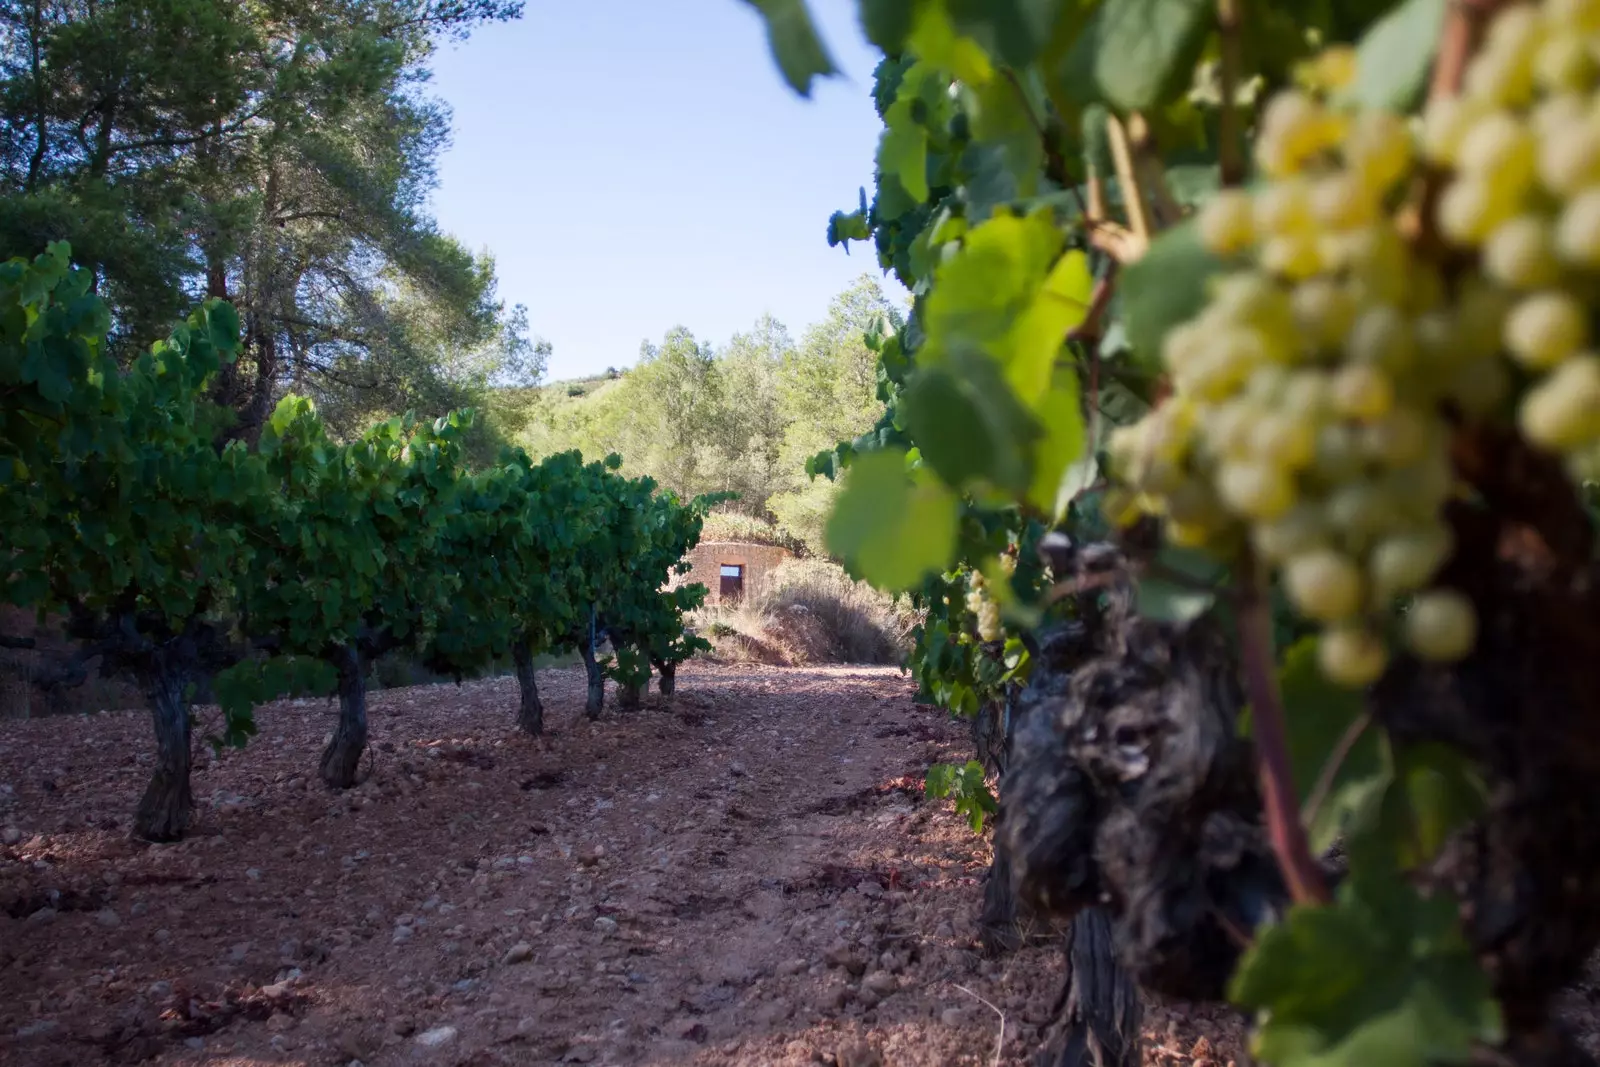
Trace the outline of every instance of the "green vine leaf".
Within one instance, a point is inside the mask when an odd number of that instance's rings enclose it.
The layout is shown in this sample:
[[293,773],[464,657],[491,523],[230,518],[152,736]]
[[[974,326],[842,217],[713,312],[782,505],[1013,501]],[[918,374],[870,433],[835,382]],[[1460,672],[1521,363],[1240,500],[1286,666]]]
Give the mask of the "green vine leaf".
[[1295,906],[1281,922],[1261,932],[1240,963],[1231,984],[1230,999],[1261,1014],[1252,1053],[1279,1067],[1420,1067],[1467,1062],[1475,1042],[1494,1042],[1502,1032],[1499,1011],[1488,981],[1461,932],[1455,901],[1447,896],[1425,898],[1392,871],[1383,876],[1352,874],[1328,906]]
[[1198,315],[1207,301],[1207,281],[1227,265],[1202,246],[1192,219],[1174,226],[1157,237],[1144,255],[1121,272],[1118,292],[1128,339],[1135,358],[1145,366],[1159,366],[1162,341],[1169,329]]
[[1358,47],[1356,78],[1342,96],[1347,102],[1370,108],[1402,111],[1411,108],[1421,97],[1432,67],[1441,27],[1450,0],[1407,0],[1367,30]]
[[825,529],[828,548],[848,561],[864,578],[888,590],[907,590],[920,583],[926,575],[943,570],[955,555],[958,507],[954,494],[921,468],[908,477],[905,453],[896,448],[861,454],[851,464],[843,491]]
[[788,84],[803,97],[810,97],[813,78],[831,76],[838,71],[817,32],[805,0],[745,0],[759,11],[766,23],[771,51]]
[[1068,94],[1084,103],[1084,87],[1091,83],[1101,99],[1121,111],[1146,110],[1169,99],[1190,84],[1191,70],[1214,23],[1215,0],[1104,0],[1066,55],[1060,74]]

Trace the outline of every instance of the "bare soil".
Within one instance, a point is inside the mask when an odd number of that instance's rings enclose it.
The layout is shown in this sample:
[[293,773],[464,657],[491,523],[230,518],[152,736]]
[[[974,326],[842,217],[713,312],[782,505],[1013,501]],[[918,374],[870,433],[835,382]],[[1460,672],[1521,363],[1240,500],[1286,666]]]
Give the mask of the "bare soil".
[[[678,1064],[920,1067],[1027,1063],[1050,1020],[1062,977],[1059,953],[1045,946],[986,961],[975,938],[988,846],[941,802],[923,799],[921,777],[929,762],[969,758],[966,726],[912,700],[913,685],[895,669],[734,667],[693,663],[682,668],[674,701],[650,697],[641,711],[581,722],[582,672],[541,673],[551,736],[535,741],[515,732],[512,679],[381,692],[371,697],[372,747],[360,787],[335,795],[316,781],[317,757],[336,715],[326,701],[285,702],[258,710],[261,734],[245,751],[200,756],[193,782],[201,815],[188,840],[163,847],[131,842],[128,820],[151,763],[150,724],[141,712],[0,722],[0,1064],[88,1067],[99,1064],[323,1065]],[[1149,1006],[1146,1063],[1220,1067],[1232,1060],[1239,1027],[1224,1013],[1177,1013]]]

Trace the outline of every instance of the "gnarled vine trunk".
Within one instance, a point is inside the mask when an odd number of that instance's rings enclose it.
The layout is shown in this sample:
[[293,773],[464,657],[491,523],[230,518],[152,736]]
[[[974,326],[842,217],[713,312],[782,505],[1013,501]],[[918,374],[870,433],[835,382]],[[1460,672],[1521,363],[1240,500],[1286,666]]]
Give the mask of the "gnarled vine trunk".
[[323,781],[332,788],[343,789],[356,785],[359,766],[368,738],[365,683],[362,658],[357,649],[351,646],[343,646],[333,657],[338,676],[337,686],[340,704],[340,715],[334,734],[321,759],[320,772]]
[[579,643],[579,654],[585,669],[587,680],[585,711],[588,717],[592,719],[598,718],[603,708],[605,681],[604,675],[597,661],[595,645],[595,629],[592,623]]
[[617,689],[617,705],[620,709],[629,710],[637,710],[641,704],[642,696],[642,686],[635,684],[619,683]]
[[1077,913],[1062,941],[1067,978],[1055,1008],[1057,1018],[1044,1049],[1036,1061],[1038,1067],[1137,1067],[1142,1062],[1141,1029],[1143,1013],[1138,987],[1118,962],[1111,921],[1104,911],[1094,907]]
[[179,653],[163,650],[155,652],[148,668],[140,673],[139,681],[151,711],[157,745],[156,767],[136,810],[133,831],[136,836],[153,842],[167,842],[179,839],[189,826],[194,811],[190,778],[191,756],[191,732],[187,691],[190,683],[190,673],[178,661]]
[[520,729],[532,736],[539,736],[544,731],[543,708],[537,689],[533,655],[527,641],[517,641],[513,648],[513,658],[520,696],[517,723]]
[[[1186,1000],[1221,1001],[1249,933],[1286,910],[1289,897],[1265,832],[1251,744],[1235,728],[1242,701],[1234,657],[1218,623],[1207,617],[1183,626],[1133,616],[1130,588],[1124,580],[1114,588],[1107,613],[1044,633],[1002,797],[996,844],[1010,856],[1022,898],[1045,913],[1068,918],[1102,906],[1109,916],[1122,962],[1144,988]],[[1456,835],[1420,879],[1459,898],[1464,928],[1502,1005],[1507,1037],[1492,1062],[1523,1067],[1575,1067],[1594,1063],[1551,1016],[1552,999],[1578,977],[1600,942],[1600,733],[1600,692],[1591,675],[1600,655],[1600,570],[1589,560],[1593,533],[1554,472],[1504,450],[1495,455],[1505,481],[1475,480],[1488,506],[1455,503],[1447,510],[1458,548],[1438,581],[1471,597],[1481,619],[1477,644],[1468,659],[1451,666],[1426,666],[1401,656],[1369,696],[1369,710],[1397,744],[1443,743],[1474,760],[1489,787],[1489,811]]]
[[655,661],[654,665],[657,672],[657,692],[666,698],[675,694],[675,680],[676,662],[670,661]]

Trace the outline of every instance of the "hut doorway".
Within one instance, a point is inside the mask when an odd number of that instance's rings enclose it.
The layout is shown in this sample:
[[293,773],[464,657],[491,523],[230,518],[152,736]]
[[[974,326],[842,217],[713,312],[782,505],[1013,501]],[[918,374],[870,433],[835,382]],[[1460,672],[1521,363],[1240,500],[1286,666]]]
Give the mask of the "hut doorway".
[[725,601],[742,599],[744,577],[744,569],[742,564],[721,564],[719,568],[720,579],[719,594],[719,599]]

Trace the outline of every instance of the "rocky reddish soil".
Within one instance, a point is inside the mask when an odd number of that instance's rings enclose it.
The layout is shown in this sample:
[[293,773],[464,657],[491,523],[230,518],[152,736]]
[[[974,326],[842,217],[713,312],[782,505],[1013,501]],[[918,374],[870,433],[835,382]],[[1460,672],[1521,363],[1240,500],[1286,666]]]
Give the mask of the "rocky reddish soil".
[[[260,735],[246,751],[201,757],[193,781],[201,818],[188,841],[163,847],[130,842],[127,819],[149,769],[147,720],[137,712],[0,723],[0,1062],[29,1067],[108,1064],[323,1065],[677,1064],[919,1067],[1026,1062],[1050,1019],[1061,976],[1058,953],[1045,946],[992,961],[980,957],[974,931],[988,849],[943,803],[923,800],[920,776],[930,761],[968,758],[964,726],[912,701],[912,684],[893,669],[686,666],[676,699],[590,723],[578,720],[581,674],[542,675],[552,735],[536,742],[514,732],[511,680],[384,692],[372,698],[373,749],[364,785],[338,796],[319,785],[314,768],[335,711],[323,701],[288,702],[259,711]],[[1146,1063],[1224,1067],[1235,1032],[1219,1017],[1177,1016],[1151,1006]]]

